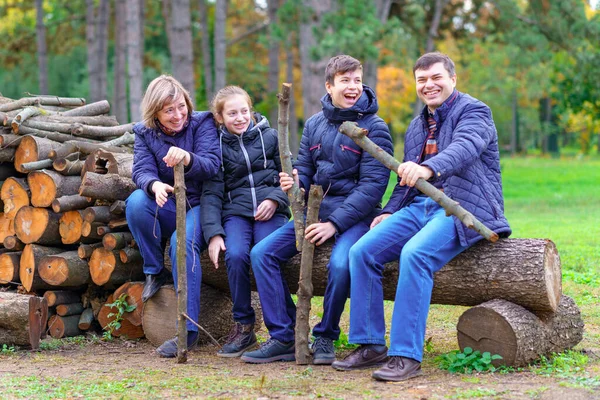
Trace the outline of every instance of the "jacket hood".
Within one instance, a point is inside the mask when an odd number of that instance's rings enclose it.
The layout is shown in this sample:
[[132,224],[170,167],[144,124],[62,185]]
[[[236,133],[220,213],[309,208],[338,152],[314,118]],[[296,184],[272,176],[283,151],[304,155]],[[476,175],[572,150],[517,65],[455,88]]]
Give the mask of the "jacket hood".
[[[269,122],[267,118],[257,112],[252,113],[256,122],[251,121],[251,122],[246,132],[243,133],[244,140],[252,140],[260,132],[270,128]],[[222,125],[219,129],[219,133],[222,140],[228,143],[232,141],[238,142],[239,136],[231,133]]]
[[360,98],[358,100],[351,108],[345,109],[341,109],[333,105],[330,94],[324,95],[321,100],[323,113],[327,119],[333,122],[355,121],[360,119],[367,114],[376,114],[378,110],[378,103],[374,91],[369,87],[363,84],[363,91]]

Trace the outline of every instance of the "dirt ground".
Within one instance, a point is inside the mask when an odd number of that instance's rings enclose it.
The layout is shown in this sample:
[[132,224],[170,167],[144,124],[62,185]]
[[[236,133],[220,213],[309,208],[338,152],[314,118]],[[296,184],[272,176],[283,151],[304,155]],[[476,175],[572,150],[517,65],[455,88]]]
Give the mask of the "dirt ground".
[[[154,351],[154,347],[146,340],[134,342],[118,340],[111,342],[93,341],[65,344],[53,350],[23,351],[0,356],[0,398],[130,398],[134,399],[175,398],[249,398],[276,399],[299,398],[362,398],[441,399],[446,398],[535,399],[600,399],[600,387],[596,378],[588,382],[575,376],[549,377],[529,372],[519,372],[470,375],[453,375],[437,368],[431,360],[423,362],[424,376],[402,383],[383,383],[372,380],[369,371],[339,372],[328,366],[301,366],[294,363],[278,363],[263,365],[246,364],[237,359],[217,358],[215,346],[207,345],[189,353],[188,363],[178,365],[175,360],[159,358]],[[94,385],[99,389],[93,392]]]

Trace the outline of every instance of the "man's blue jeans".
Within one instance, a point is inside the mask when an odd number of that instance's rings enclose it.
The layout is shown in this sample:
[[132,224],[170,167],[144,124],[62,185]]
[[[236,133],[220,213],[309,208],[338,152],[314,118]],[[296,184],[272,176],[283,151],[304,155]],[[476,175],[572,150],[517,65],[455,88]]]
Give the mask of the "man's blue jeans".
[[[126,202],[126,215],[129,228],[140,250],[144,263],[143,269],[145,274],[159,274],[164,267],[164,250],[162,246],[163,240],[170,238],[170,255],[175,286],[177,288],[176,257],[176,207],[175,200],[171,195],[164,207],[158,207],[154,199],[150,197],[141,189],[137,189],[128,198]],[[200,296],[202,273],[200,265],[200,254],[207,247],[202,235],[202,230],[200,224],[200,206],[195,206],[187,211],[186,218],[186,242],[187,298],[187,314],[196,321],[200,310]],[[198,331],[197,327],[189,321],[186,322],[188,331]]]
[[257,243],[283,225],[288,221],[288,217],[281,214],[276,214],[267,221],[257,221],[252,218],[231,215],[224,218],[225,242],[226,249],[225,254],[225,260],[233,305],[232,309],[234,321],[244,324],[253,324],[255,320],[255,313],[251,303],[250,256],[250,250],[253,244]]
[[[283,342],[289,342],[294,340],[295,315],[296,311],[286,283],[281,273],[280,265],[297,254],[293,221],[289,221],[286,225],[281,227],[255,246],[251,252],[251,260],[262,307],[264,322],[270,333],[271,337]],[[349,250],[364,233],[368,231],[369,225],[364,222],[360,222],[341,234],[336,234],[331,256],[328,265],[328,280],[324,298],[323,315],[322,321],[313,328],[313,335],[326,337],[337,341],[340,332],[339,323],[350,288],[350,279],[348,259]]]
[[412,203],[387,218],[362,237],[350,250],[351,298],[349,342],[353,343],[386,345],[382,279],[384,264],[399,259],[400,268],[390,333],[390,344],[388,356],[402,356],[422,361],[424,338],[433,285],[433,274],[465,249],[460,243],[452,217],[447,217],[444,210],[436,202],[424,196],[418,196]]

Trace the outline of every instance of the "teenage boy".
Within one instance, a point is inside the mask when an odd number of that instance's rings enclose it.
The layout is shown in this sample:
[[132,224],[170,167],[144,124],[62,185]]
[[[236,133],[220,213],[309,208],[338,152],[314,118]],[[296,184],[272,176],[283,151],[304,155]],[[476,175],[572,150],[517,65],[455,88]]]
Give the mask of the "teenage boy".
[[[448,56],[440,53],[427,53],[418,59],[413,69],[418,95],[425,105],[421,114],[411,122],[406,133],[403,162],[398,169],[398,183],[382,214],[372,222],[370,231],[355,244],[350,251],[351,297],[349,341],[361,346],[344,359],[333,363],[333,367],[339,370],[354,370],[386,364],[372,374],[374,379],[386,381],[400,381],[421,375],[421,365],[426,323],[433,285],[433,274],[460,253],[482,238],[477,232],[467,229],[455,216],[446,216],[444,209],[431,199],[419,193],[414,187],[418,178],[427,179],[500,236],[508,236],[511,231],[503,212],[503,201],[497,135],[490,108],[480,101],[455,89],[457,79],[454,64]],[[399,259],[400,270],[391,325],[389,351],[381,351],[386,345],[382,282],[383,264]]]
[[[371,222],[380,212],[380,203],[389,179],[389,171],[369,154],[362,151],[352,140],[337,131],[343,121],[354,121],[369,131],[369,138],[390,154],[394,151],[389,130],[384,121],[376,115],[378,104],[373,90],[362,83],[362,64],[346,54],[330,58],[325,73],[325,86],[328,93],[321,99],[322,111],[307,120],[301,141],[298,157],[292,177],[284,173],[280,173],[281,188],[287,192],[295,181],[307,194],[311,184],[321,185],[324,192],[319,214],[320,222],[308,226],[305,231],[305,240],[311,240],[317,247],[333,236],[335,241],[328,266],[328,281],[325,292],[322,321],[313,328],[314,341],[312,346],[314,364],[331,364],[335,359],[333,341],[338,339],[340,333],[339,322],[350,288],[350,279],[348,258],[349,250],[360,237],[368,231]],[[255,246],[251,252],[251,262],[261,302],[264,321],[271,338],[257,350],[244,353],[241,358],[244,362],[257,363],[295,360],[295,318],[296,310],[287,285],[281,274],[280,265],[297,254],[293,221],[290,221]]]

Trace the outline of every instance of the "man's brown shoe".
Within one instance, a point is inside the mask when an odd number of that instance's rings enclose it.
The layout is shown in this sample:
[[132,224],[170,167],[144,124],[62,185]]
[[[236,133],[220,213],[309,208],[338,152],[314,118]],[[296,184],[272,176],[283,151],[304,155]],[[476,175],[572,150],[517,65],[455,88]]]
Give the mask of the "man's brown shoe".
[[346,371],[363,369],[375,367],[383,365],[387,359],[387,347],[383,345],[378,345],[369,344],[365,345],[361,345],[346,357],[342,360],[336,361],[332,363],[332,367],[337,370]]
[[399,356],[390,356],[388,361],[385,366],[380,369],[373,372],[372,377],[377,380],[384,381],[393,381],[395,382],[407,380],[422,375],[421,363],[413,359]]

